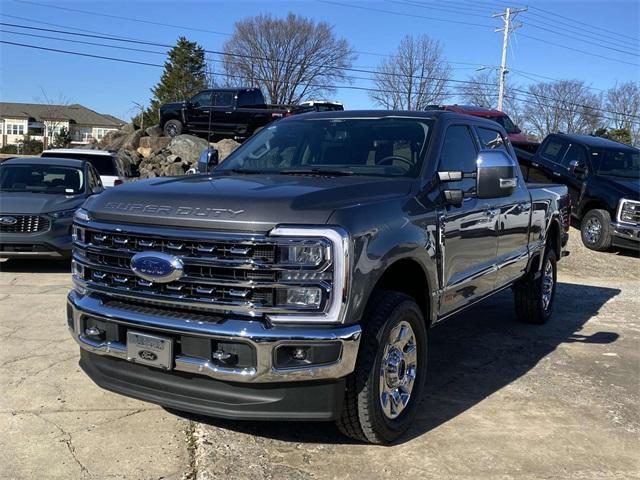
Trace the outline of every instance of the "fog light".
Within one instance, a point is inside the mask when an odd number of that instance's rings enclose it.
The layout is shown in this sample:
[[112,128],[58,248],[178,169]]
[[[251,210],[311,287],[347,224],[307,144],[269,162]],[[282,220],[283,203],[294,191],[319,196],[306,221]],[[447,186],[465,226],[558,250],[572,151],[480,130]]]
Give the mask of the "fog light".
[[278,291],[278,304],[282,306],[313,307],[318,308],[321,302],[322,296],[320,288],[316,287],[292,287]]
[[307,356],[306,350],[302,348],[295,348],[292,353],[292,355],[293,359],[298,360],[305,360]]
[[97,337],[101,338],[103,336],[104,332],[98,328],[94,326],[92,326],[85,329],[85,335],[93,337]]

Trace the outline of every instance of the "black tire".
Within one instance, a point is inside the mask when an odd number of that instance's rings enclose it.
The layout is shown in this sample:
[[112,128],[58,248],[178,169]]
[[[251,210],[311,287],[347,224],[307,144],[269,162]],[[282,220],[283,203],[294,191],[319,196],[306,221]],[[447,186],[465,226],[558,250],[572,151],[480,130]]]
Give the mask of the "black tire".
[[[348,377],[343,408],[341,416],[337,421],[337,425],[342,433],[355,439],[376,444],[386,444],[394,441],[407,431],[412,424],[420,404],[426,378],[427,358],[427,329],[420,309],[412,298],[404,294],[392,292],[375,291],[365,311],[360,349],[354,373]],[[406,342],[406,351],[415,349],[415,369],[411,368],[410,359],[404,364],[404,356],[397,370],[399,379],[407,379],[411,377],[411,372],[415,373],[413,385],[405,407],[392,419],[385,413],[382,406],[381,373],[389,370],[383,370],[383,357],[389,346],[390,335],[395,328],[400,338],[400,329],[407,324],[411,326],[413,343]],[[392,404],[391,397],[386,396],[388,405]]]
[[164,134],[169,137],[174,137],[183,133],[183,124],[178,120],[174,119],[172,120],[168,120],[165,124],[163,128]]
[[[522,322],[532,324],[544,324],[550,319],[552,312],[555,297],[557,280],[557,257],[555,251],[547,246],[540,271],[531,272],[514,286],[514,290],[516,313],[517,318]],[[549,292],[548,281],[547,268],[551,267],[551,279],[552,281]],[[545,301],[545,293],[550,293],[550,300]]]
[[608,211],[601,209],[594,209],[588,211],[584,216],[581,223],[581,237],[584,245],[591,250],[600,251],[607,251],[611,246],[612,242],[611,221],[611,217]]

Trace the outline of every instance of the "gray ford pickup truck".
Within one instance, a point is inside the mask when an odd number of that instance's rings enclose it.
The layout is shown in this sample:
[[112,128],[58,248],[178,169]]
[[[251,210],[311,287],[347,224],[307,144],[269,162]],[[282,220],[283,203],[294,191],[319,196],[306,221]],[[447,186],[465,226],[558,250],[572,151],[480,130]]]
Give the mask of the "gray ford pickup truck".
[[566,186],[526,185],[505,131],[496,122],[450,112],[349,111],[302,114],[284,119],[256,134],[219,165],[214,151],[204,152],[201,174],[177,178],[159,178],[126,184],[89,199],[74,217],[73,289],[68,296],[67,325],[81,349],[80,367],[102,388],[183,411],[235,419],[334,420],[346,435],[372,443],[389,443],[404,434],[417,413],[427,377],[427,333],[436,323],[510,286],[514,290],[517,318],[540,325],[550,319],[556,288],[556,264],[564,255],[571,210]]

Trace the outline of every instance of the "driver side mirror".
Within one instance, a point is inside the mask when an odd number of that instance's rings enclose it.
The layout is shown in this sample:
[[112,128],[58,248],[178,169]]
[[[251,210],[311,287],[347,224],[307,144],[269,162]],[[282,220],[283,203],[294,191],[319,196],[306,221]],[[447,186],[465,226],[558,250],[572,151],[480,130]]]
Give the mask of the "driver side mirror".
[[579,179],[583,179],[586,173],[586,166],[580,162],[576,160],[574,160],[569,163],[569,170],[575,177]]
[[198,173],[211,173],[215,167],[219,162],[219,154],[217,149],[213,148],[206,148],[201,154],[197,163],[197,169]]
[[503,151],[497,150],[492,151],[484,151],[479,154],[476,163],[476,185],[477,197],[481,199],[499,198],[510,196],[518,186],[518,181],[517,168],[519,168],[515,161]]

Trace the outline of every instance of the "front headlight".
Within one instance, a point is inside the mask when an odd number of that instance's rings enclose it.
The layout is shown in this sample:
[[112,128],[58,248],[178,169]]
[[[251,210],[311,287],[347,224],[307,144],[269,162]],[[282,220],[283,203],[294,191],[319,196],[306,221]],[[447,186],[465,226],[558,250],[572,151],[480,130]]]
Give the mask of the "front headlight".
[[74,220],[83,222],[87,222],[91,221],[91,216],[89,212],[85,209],[84,208],[80,208],[76,210],[75,209]]
[[618,210],[618,221],[623,223],[636,224],[640,223],[640,202],[623,198],[620,200],[620,204]]
[[76,211],[76,209],[72,209],[68,210],[65,210],[53,212],[49,214],[52,217],[56,219],[69,218],[73,217]]
[[279,274],[280,285],[276,289],[275,305],[284,309],[282,313],[267,315],[273,323],[334,323],[343,321],[348,297],[351,256],[351,245],[348,233],[341,228],[324,226],[312,227],[279,226],[269,233],[269,237],[283,237],[283,241],[279,241],[276,264],[282,269]]

